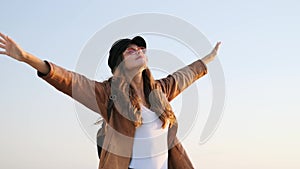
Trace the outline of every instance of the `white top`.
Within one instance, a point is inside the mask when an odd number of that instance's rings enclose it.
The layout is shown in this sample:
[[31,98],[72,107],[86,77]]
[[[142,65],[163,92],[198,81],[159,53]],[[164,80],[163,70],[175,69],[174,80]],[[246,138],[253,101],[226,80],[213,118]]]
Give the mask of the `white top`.
[[164,129],[162,127],[162,122],[156,114],[156,113],[145,107],[145,106],[141,105],[141,113],[143,120],[143,124],[139,127],[136,130],[134,138],[132,157],[129,168],[140,169],[168,169],[168,147],[167,143],[168,127]]

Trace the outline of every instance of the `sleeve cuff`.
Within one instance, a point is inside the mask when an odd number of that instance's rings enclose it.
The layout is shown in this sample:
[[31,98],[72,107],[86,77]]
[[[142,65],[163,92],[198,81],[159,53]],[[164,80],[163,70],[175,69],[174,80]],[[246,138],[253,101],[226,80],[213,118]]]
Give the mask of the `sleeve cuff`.
[[38,71],[37,70],[37,75],[42,78],[46,78],[44,77],[49,76],[52,69],[52,68],[49,62],[45,60],[43,61],[46,63],[50,70],[49,71],[47,74],[44,74]]
[[208,69],[206,64],[200,59],[198,61],[201,63],[204,69],[205,74],[209,73],[208,72]]

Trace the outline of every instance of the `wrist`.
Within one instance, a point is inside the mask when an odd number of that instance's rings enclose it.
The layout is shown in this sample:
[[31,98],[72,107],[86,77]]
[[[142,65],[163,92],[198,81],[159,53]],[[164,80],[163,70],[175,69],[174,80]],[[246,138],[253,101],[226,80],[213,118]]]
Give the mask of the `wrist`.
[[205,64],[208,64],[211,60],[212,62],[212,57],[209,55],[205,56],[205,57],[201,59]]
[[19,60],[22,62],[29,63],[31,59],[31,54],[27,53],[28,52],[23,52],[25,53],[22,53],[20,58],[23,58]]

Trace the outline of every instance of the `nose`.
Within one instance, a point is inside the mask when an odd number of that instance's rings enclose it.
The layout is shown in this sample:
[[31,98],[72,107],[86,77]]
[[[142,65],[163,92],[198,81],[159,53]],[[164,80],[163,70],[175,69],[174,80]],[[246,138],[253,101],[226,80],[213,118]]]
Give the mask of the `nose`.
[[137,51],[136,49],[136,54],[138,55],[143,54],[143,50],[142,49],[138,49]]
[[142,50],[141,48],[136,51],[139,53],[141,53],[139,52],[143,53],[143,48]]

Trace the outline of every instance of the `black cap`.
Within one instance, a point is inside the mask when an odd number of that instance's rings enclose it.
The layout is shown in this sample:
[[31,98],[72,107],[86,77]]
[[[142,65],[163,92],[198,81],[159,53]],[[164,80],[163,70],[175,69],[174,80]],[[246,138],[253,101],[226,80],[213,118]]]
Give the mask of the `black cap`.
[[111,69],[112,73],[114,72],[116,67],[122,62],[123,58],[122,59],[122,54],[130,44],[134,44],[140,47],[142,47],[146,48],[146,42],[141,36],[137,36],[132,39],[127,39],[129,38],[123,39],[121,39],[115,42],[112,46],[109,52],[109,55],[108,64]]

